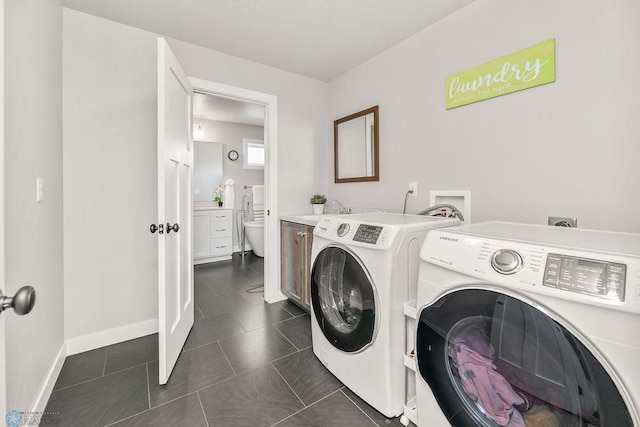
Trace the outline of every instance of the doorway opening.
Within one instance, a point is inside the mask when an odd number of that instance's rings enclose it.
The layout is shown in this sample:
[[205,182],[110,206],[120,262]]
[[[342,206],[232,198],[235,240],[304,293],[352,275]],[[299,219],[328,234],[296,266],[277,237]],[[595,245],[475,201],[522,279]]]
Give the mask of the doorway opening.
[[[215,228],[216,233],[211,235],[211,251],[208,241],[203,241],[203,256],[194,248],[194,257],[199,264],[200,256],[208,257],[214,249],[219,247],[228,254],[241,252],[242,256],[251,249],[257,256],[264,257],[264,243],[263,236],[258,236],[257,231],[263,231],[264,227],[258,229],[259,221],[264,219],[264,138],[265,106],[261,104],[216,96],[195,91],[193,98],[193,130],[194,152],[193,189],[194,206],[219,206],[230,210],[231,220]],[[251,221],[252,228],[250,234],[251,242],[247,243],[244,224]],[[199,242],[198,238],[194,240],[194,244]]]
[[[199,79],[189,78],[194,88],[194,109],[193,113],[194,131],[202,129],[204,139],[223,139],[222,133],[206,135],[207,128],[213,121],[229,123],[233,120],[239,121],[239,116],[245,115],[243,126],[247,132],[251,129],[259,135],[261,130],[250,127],[258,127],[262,121],[262,139],[264,146],[264,169],[244,169],[244,160],[247,156],[241,141],[239,148],[232,148],[231,142],[217,141],[227,145],[223,149],[223,180],[233,179],[235,190],[234,208],[242,209],[244,194],[253,194],[252,187],[254,182],[259,182],[259,176],[262,176],[264,188],[264,257],[265,261],[264,278],[264,300],[270,303],[276,302],[286,298],[279,288],[279,262],[277,254],[279,253],[277,191],[277,97],[272,95]],[[218,116],[213,115],[207,117],[219,119],[206,121],[205,107],[195,102],[221,106]],[[249,136],[243,138],[254,142],[260,138]],[[208,196],[213,194],[201,194],[211,190],[203,188],[199,195]],[[240,244],[241,233],[234,232]],[[236,119],[230,119],[232,114],[236,115]],[[237,140],[233,143],[233,147],[239,144]],[[224,171],[224,166],[228,166],[228,171]],[[236,176],[230,174],[235,170]],[[242,250],[241,246],[233,248]],[[198,140],[194,134],[194,142]],[[196,183],[194,177],[194,192]],[[241,128],[236,126],[236,131]]]

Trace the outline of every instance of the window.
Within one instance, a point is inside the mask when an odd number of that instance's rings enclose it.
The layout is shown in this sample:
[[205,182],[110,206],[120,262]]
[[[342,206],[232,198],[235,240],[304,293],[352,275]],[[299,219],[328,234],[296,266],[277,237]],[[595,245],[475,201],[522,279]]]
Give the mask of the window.
[[263,140],[247,139],[243,137],[244,169],[264,169],[265,157],[265,153],[264,144]]

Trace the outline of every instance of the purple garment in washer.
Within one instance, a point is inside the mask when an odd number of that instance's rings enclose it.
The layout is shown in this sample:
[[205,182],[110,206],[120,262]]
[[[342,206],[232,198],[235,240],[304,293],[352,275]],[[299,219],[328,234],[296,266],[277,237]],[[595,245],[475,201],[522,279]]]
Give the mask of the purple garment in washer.
[[469,325],[457,333],[450,342],[450,346],[449,355],[453,358],[455,353],[459,351],[458,349],[461,344],[465,344],[469,349],[489,359],[493,359],[494,352],[488,341],[485,330],[478,325]]
[[513,406],[524,403],[523,398],[514,392],[510,384],[497,372],[492,360],[472,350],[465,344],[457,344],[457,352],[453,359],[457,366],[465,392],[483,408],[487,416],[499,425],[511,427],[526,427],[521,415]]

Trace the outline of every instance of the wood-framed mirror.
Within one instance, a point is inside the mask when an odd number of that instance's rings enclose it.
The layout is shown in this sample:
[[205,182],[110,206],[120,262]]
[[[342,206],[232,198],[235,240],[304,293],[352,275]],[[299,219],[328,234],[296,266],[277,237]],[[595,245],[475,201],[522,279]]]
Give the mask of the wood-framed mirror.
[[334,121],[334,163],[335,183],[379,181],[379,106],[372,107]]

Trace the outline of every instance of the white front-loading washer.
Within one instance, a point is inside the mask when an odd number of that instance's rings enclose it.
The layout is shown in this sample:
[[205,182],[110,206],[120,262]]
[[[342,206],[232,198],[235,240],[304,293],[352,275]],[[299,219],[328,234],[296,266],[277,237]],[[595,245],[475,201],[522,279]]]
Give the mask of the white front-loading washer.
[[427,231],[436,228],[458,225],[460,221],[454,218],[408,215],[378,212],[374,213],[333,216],[321,219],[315,227],[312,254],[311,291],[313,352],[318,358],[339,380],[370,405],[387,417],[399,416],[403,410],[406,382],[402,355],[405,337],[403,306],[412,287],[415,296],[420,259],[419,253]]
[[484,222],[429,232],[422,247],[417,300],[418,312],[415,343],[417,364],[416,387],[418,426],[449,426],[640,426],[640,420],[640,254],[640,234],[634,234],[497,222]]

